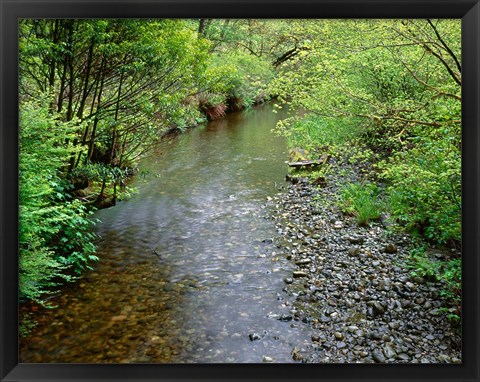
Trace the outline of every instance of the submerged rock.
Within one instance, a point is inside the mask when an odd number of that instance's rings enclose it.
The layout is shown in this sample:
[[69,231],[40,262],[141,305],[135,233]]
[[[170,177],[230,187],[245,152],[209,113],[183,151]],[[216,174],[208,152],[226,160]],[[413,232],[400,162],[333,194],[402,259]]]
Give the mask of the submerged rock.
[[249,339],[252,341],[261,340],[262,338],[262,336],[260,334],[256,333],[252,333],[250,334],[249,335]]

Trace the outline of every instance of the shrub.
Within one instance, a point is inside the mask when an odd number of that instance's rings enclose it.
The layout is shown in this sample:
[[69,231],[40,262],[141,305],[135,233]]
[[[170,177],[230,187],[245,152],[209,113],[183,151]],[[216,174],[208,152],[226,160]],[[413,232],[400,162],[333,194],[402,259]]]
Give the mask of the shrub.
[[268,99],[267,86],[274,76],[274,72],[269,61],[265,59],[240,51],[231,51],[212,55],[200,87],[203,91],[199,98],[201,104],[215,107],[218,105],[230,105],[232,110],[250,107],[256,103]]
[[452,242],[459,242],[461,238],[461,153],[452,140],[459,138],[454,135],[449,138],[446,131],[444,137],[438,136],[432,136],[416,137],[414,149],[395,153],[388,161],[380,162],[381,176],[388,182],[389,206],[391,214],[409,230],[425,238],[432,243],[442,245]]
[[90,231],[91,222],[88,218],[89,212],[78,200],[71,200],[68,184],[61,176],[61,169],[66,167],[71,155],[74,151],[66,142],[71,142],[71,133],[76,127],[74,122],[68,123],[61,122],[48,112],[48,103],[32,103],[22,104],[20,117],[19,204],[19,287],[20,299],[29,299],[45,304],[41,297],[49,292],[62,281],[70,281],[74,279],[70,274],[70,270],[80,271],[85,268],[88,262],[97,259],[95,255],[94,236]]
[[292,118],[281,121],[277,124],[276,132],[284,136],[288,137],[288,142],[291,147],[301,147],[310,150],[315,150],[322,146],[341,146],[351,142],[357,138],[362,134],[363,130],[360,124],[360,120],[353,118],[336,119],[319,117],[313,114],[309,114],[299,119]]
[[449,319],[456,321],[460,320],[460,312],[462,281],[462,263],[461,258],[456,258],[444,260],[433,258],[428,256],[425,246],[414,249],[411,251],[409,260],[407,265],[411,270],[411,276],[420,276],[432,281],[437,281],[443,284],[440,294],[445,300],[446,304],[451,306],[451,308],[443,307],[442,311],[446,312]]
[[339,205],[342,212],[356,216],[357,224],[364,226],[368,225],[371,220],[379,219],[384,206],[383,202],[380,198],[380,190],[377,185],[370,183],[354,183],[346,185],[340,192]]

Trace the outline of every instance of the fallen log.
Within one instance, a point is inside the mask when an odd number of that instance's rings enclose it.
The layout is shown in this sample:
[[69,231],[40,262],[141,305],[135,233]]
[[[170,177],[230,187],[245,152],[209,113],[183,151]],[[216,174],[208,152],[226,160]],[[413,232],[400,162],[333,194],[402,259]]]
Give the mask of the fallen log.
[[322,165],[326,163],[329,157],[329,155],[325,154],[318,159],[314,160],[307,160],[292,162],[287,162],[288,166],[291,167],[297,168],[304,167],[316,167]]

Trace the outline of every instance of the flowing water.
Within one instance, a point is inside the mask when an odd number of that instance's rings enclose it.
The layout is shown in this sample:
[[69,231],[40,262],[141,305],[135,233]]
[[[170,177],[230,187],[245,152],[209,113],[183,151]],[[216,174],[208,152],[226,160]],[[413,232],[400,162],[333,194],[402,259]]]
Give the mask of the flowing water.
[[308,327],[300,322],[278,320],[278,316],[289,311],[283,300],[283,279],[291,274],[292,266],[269,239],[276,234],[275,223],[270,219],[267,198],[274,195],[283,184],[286,171],[287,148],[284,139],[274,136],[271,130],[281,115],[273,113],[271,104],[248,111],[230,114],[224,119],[212,122],[164,142],[141,163],[141,171],[132,184],[139,190],[130,200],[119,202],[115,207],[98,211],[95,215],[101,221],[96,228],[101,238],[98,244],[98,254],[101,260],[80,280],[53,300],[59,307],[40,315],[38,327],[21,342],[20,362],[149,363],[261,362],[266,357],[272,357],[275,362],[293,362],[291,352],[293,346],[301,347],[309,341]]

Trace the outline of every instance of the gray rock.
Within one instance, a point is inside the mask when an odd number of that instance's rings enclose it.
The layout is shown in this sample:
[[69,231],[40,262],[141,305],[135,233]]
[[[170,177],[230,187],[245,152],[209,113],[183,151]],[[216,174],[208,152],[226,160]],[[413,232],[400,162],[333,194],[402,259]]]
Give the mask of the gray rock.
[[260,340],[263,338],[259,335],[261,334],[256,333],[252,333],[250,334],[249,335],[249,339],[252,341]]
[[360,329],[355,331],[355,335],[358,337],[363,337],[364,335],[364,331]]
[[302,271],[293,271],[293,277],[296,278],[306,277],[309,275],[306,272]]
[[308,264],[312,262],[312,260],[308,258],[303,258],[305,259],[301,259],[295,262],[296,265],[304,265]]
[[367,304],[367,305],[372,307],[374,311],[374,316],[376,315],[380,315],[385,313],[385,309],[381,303],[377,301],[369,301]]
[[294,361],[302,361],[304,358],[299,348],[295,347],[291,352],[292,358]]
[[415,286],[416,285],[410,282],[406,282],[405,285],[406,286],[408,290],[413,291],[414,291],[418,288]]
[[335,221],[333,227],[333,228],[338,230],[339,229],[343,228],[343,223],[340,221]]
[[365,241],[365,237],[363,236],[350,236],[345,238],[352,244],[363,244]]
[[425,279],[424,278],[419,276],[415,276],[413,279],[414,282],[418,284],[423,284],[425,283]]
[[354,257],[358,255],[359,253],[360,255],[360,248],[356,247],[353,247],[348,250],[348,255]]
[[380,363],[385,363],[386,360],[383,354],[379,349],[375,349],[372,353],[372,357],[375,362]]
[[390,358],[395,358],[395,357],[397,353],[388,345],[384,347],[383,352],[385,356],[385,357]]
[[401,354],[397,354],[397,359],[404,361],[409,361],[410,359],[410,358],[407,354],[403,353],[399,353]]
[[442,363],[447,363],[451,361],[451,359],[448,355],[442,354],[441,354],[437,356],[437,360]]
[[399,328],[400,326],[401,325],[397,322],[391,322],[387,325],[389,325],[389,327],[395,330]]

